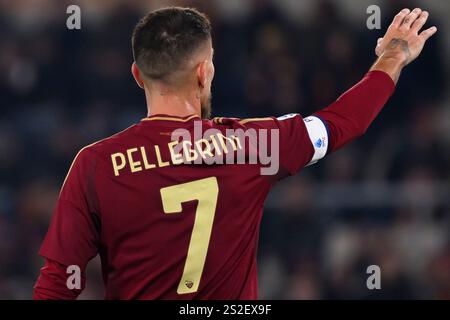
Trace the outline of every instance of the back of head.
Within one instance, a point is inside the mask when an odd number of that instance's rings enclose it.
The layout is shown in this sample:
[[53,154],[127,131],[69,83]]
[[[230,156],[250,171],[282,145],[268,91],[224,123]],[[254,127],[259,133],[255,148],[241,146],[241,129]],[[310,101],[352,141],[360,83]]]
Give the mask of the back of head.
[[132,46],[134,59],[140,71],[146,79],[162,81],[168,84],[174,84],[182,73],[189,67],[189,60],[194,54],[208,43],[211,38],[211,24],[206,16],[194,9],[189,8],[171,7],[152,12],[143,17],[135,27],[132,38]]

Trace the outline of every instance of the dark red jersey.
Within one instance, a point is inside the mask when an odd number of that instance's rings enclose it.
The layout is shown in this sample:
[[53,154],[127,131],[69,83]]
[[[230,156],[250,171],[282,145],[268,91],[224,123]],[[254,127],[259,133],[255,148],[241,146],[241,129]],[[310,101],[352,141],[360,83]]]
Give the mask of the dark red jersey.
[[[99,253],[101,256],[107,299],[257,299],[257,277],[256,254],[259,229],[264,201],[273,183],[282,175],[297,171],[312,160],[314,149],[303,119],[296,114],[283,120],[272,118],[243,120],[231,119],[202,120],[196,117],[178,118],[163,116],[150,117],[114,136],[84,148],[77,156],[62,189],[55,216],[41,251],[41,255],[65,265],[77,265],[84,269],[88,261]],[[226,129],[278,129],[280,141],[280,168],[277,175],[261,175],[261,163],[223,164],[186,163],[186,157],[193,157],[206,148],[195,148],[197,139],[175,155],[172,134],[174,130],[185,129],[194,136],[195,123],[202,126],[202,133],[214,127],[219,152],[237,154],[238,148],[247,145],[244,140],[231,140]],[[221,144],[220,134],[226,143]],[[250,160],[247,154],[243,160]]]
[[[148,118],[120,133],[82,149],[74,161],[63,186],[49,230],[41,249],[40,254],[53,264],[66,267],[76,265],[83,271],[94,256],[100,254],[107,299],[256,299],[258,293],[256,254],[264,201],[275,182],[324,157],[328,150],[339,147],[361,134],[380,111],[394,89],[393,81],[384,73],[372,72],[359,84],[339,99],[335,104],[311,117],[305,118],[295,114],[277,118],[248,119],[244,120],[224,118],[202,120],[195,116],[181,118],[158,115]],[[36,286],[35,298],[61,298],[62,294],[47,294],[56,276],[49,276],[50,267],[42,269],[42,275]],[[265,145],[272,154],[270,166],[266,158],[251,157],[260,154]],[[262,169],[271,166],[276,169],[272,174],[263,174]],[[239,134],[257,132],[254,141]],[[198,136],[199,125],[202,135]],[[219,161],[211,162],[212,157]]]

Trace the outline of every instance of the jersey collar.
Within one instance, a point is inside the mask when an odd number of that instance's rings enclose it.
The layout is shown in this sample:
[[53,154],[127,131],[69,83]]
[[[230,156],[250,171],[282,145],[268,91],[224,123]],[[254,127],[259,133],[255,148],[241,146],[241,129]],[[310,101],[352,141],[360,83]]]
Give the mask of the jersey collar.
[[152,121],[162,121],[181,122],[188,122],[192,120],[196,120],[201,118],[197,115],[193,115],[182,117],[175,116],[162,114],[156,114],[142,119],[143,122]]

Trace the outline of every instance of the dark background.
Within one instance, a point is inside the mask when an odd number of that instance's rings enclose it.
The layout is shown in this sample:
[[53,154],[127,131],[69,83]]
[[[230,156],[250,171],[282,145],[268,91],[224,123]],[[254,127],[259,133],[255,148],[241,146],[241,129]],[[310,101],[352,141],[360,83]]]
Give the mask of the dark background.
[[[296,112],[306,116],[330,103],[360,79],[375,60],[374,49],[376,42],[397,12],[404,7],[420,6],[431,12],[432,22],[440,31],[429,43],[420,59],[404,71],[395,95],[365,137],[296,176],[280,184],[272,193],[266,205],[259,252],[260,297],[272,299],[336,299],[361,298],[450,299],[450,115],[449,86],[450,28],[448,17],[450,2],[442,0],[413,1],[299,0],[132,1],[94,0],[77,1],[45,0],[0,0],[0,299],[29,299],[42,262],[37,253],[50,219],[60,187],[72,160],[81,147],[121,130],[147,116],[144,95],[136,86],[129,71],[132,61],[130,37],[134,24],[149,10],[168,5],[193,6],[208,13],[214,25],[216,77],[214,84],[214,115],[240,117],[279,115]],[[99,300],[103,295],[98,259],[89,264],[87,288],[80,298]],[[71,4],[79,4],[82,14],[82,30],[69,31],[66,27],[66,7]],[[382,274],[381,290],[371,291],[366,288],[366,268],[373,264],[380,265]],[[382,30],[368,30],[366,9],[373,3],[381,7]]]

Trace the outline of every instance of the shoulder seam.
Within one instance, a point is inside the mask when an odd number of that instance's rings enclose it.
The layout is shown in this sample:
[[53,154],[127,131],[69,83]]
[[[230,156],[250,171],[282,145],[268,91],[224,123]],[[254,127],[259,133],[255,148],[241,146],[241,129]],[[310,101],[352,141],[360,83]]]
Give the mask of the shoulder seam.
[[133,127],[134,125],[131,126],[109,137],[105,138],[102,139],[92,143],[84,147],[79,150],[71,164],[61,187],[60,191],[60,195],[70,174],[75,163],[82,152],[104,141],[109,139],[126,131]]
[[238,122],[241,124],[245,124],[251,122],[255,122],[270,121],[274,121],[274,119],[270,117],[267,117],[263,118],[253,118],[243,119]]
[[103,139],[88,145],[79,150],[71,164],[61,187],[60,191],[60,195],[72,170],[73,167],[81,153],[91,147],[101,142],[108,138]]

